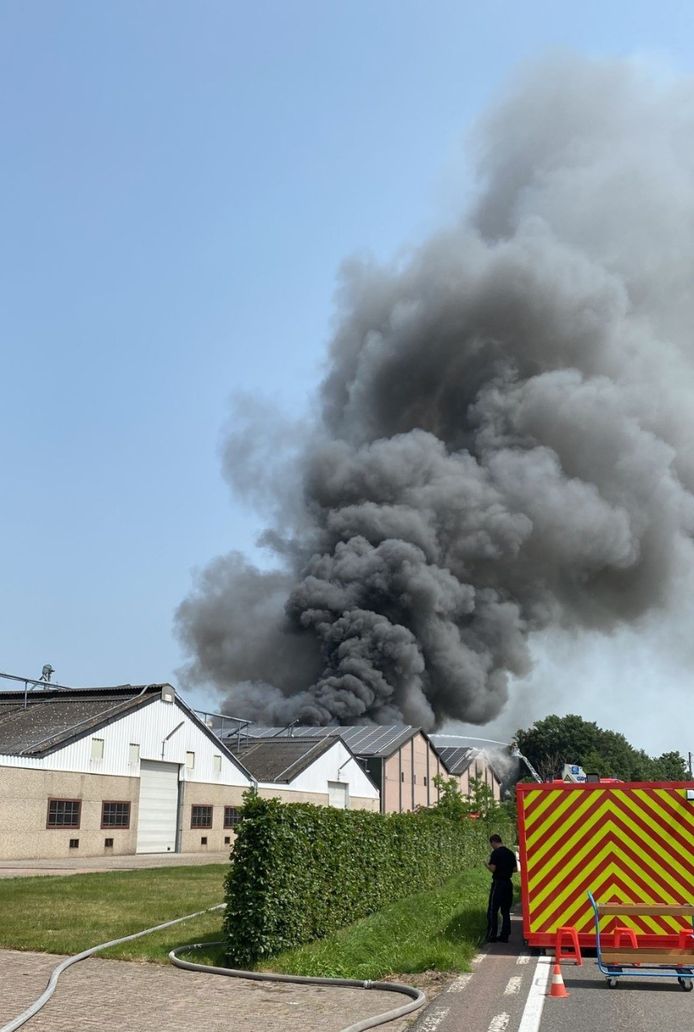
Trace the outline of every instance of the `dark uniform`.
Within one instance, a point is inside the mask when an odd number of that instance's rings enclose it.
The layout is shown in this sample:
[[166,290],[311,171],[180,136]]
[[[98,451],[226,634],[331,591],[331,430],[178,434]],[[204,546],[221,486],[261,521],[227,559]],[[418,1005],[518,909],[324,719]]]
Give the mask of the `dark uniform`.
[[[488,863],[496,867],[492,877],[487,916],[487,941],[508,941],[511,929],[510,920],[510,911],[513,900],[512,874],[517,870],[516,855],[504,845],[500,845],[492,851]],[[498,924],[499,910],[502,918],[501,933],[498,933]]]

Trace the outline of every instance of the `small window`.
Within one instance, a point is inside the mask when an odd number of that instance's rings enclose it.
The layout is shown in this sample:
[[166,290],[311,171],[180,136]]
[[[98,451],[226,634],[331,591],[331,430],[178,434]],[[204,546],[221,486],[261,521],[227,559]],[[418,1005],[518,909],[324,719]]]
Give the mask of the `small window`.
[[80,828],[81,806],[81,800],[50,799],[48,805],[47,828]]
[[213,809],[212,805],[193,805],[191,809],[191,828],[212,828],[212,821]]
[[105,838],[104,843],[105,848],[113,848],[114,843],[114,839],[112,838]]
[[134,767],[138,765],[140,761],[140,745],[136,743],[130,743],[129,748],[129,765]]
[[186,767],[191,770],[195,768],[195,753],[190,751],[186,752]]
[[241,823],[242,817],[241,807],[225,806],[224,809],[224,828],[229,829],[234,829]]
[[405,781],[405,774],[403,770],[401,773],[401,782],[404,783]]
[[425,776],[423,778],[423,785],[426,787],[428,784],[428,778],[429,777]]
[[221,774],[222,766],[222,759],[221,755],[213,754],[213,770],[215,774]]
[[102,815],[101,828],[129,828],[130,824],[130,802],[124,801],[108,801],[102,803]]
[[231,842],[231,837],[229,836],[225,836],[224,839],[224,843],[225,845],[229,845]]
[[99,738],[91,738],[91,760],[99,760],[103,759],[104,753],[104,740]]
[[201,836],[201,845],[207,845],[208,841],[208,840],[207,836],[203,836],[202,838]]
[[74,838],[69,840],[69,847],[70,849],[74,849],[79,848],[79,839]]

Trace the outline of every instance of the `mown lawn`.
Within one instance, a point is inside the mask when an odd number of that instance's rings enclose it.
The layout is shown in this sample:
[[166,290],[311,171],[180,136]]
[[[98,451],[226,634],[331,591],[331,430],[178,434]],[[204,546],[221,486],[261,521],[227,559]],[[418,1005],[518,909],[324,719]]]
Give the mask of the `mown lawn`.
[[[71,954],[101,943],[224,902],[223,880],[228,864],[214,865],[151,869],[54,877],[50,876],[0,879],[0,947],[56,953]],[[216,912],[103,953],[102,955],[165,961],[169,950],[180,943],[218,937],[221,924],[221,912]]]
[[[0,879],[0,947],[68,954],[222,902],[226,864],[59,877]],[[437,889],[410,896],[319,941],[275,956],[261,968],[287,973],[367,979],[432,970],[453,971],[467,970],[485,931],[485,914],[490,875],[476,869],[458,875]],[[103,952],[100,956],[167,963],[170,949],[186,943],[207,942],[223,939],[221,910]],[[189,955],[189,960],[225,965],[223,949],[212,947]]]

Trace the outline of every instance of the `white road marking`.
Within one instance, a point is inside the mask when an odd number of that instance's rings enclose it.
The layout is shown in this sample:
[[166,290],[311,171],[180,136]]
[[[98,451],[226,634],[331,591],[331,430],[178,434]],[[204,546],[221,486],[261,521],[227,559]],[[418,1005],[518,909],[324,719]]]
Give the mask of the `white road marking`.
[[551,957],[539,957],[519,1027],[517,1032],[538,1032],[539,1028],[553,960]]
[[488,1032],[505,1032],[510,1021],[510,1015],[507,1013],[501,1013],[493,1018],[488,1028]]
[[459,976],[455,980],[448,988],[446,992],[453,993],[462,992],[468,984],[472,977],[472,973],[464,973]]
[[436,1032],[443,1019],[446,1017],[449,1012],[449,1008],[440,1008],[426,1017],[421,1026],[421,1032]]
[[524,954],[520,954],[517,958],[516,964],[521,965],[527,965],[530,961],[530,955]]
[[508,996],[511,995],[515,995],[519,993],[521,988],[522,976],[512,976],[509,980],[504,990],[504,995]]

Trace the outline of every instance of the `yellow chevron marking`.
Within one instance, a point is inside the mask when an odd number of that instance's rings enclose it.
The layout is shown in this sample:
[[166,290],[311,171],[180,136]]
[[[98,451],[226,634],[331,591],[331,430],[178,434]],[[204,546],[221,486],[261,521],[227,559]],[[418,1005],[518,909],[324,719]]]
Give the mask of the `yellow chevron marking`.
[[590,823],[578,824],[575,831],[548,861],[536,872],[531,875],[529,869],[528,876],[528,888],[532,894],[535,887],[547,874],[552,869],[558,871],[557,878],[552,881],[560,880],[566,875],[569,864],[564,864],[565,860],[570,861],[570,867],[578,869],[582,861],[600,840],[600,831],[605,817],[609,815],[609,808],[605,802],[595,812]]
[[539,791],[526,793],[524,800],[524,814],[527,807],[533,798],[541,795],[545,797],[537,806],[535,810],[530,814],[525,816],[526,837],[529,829],[536,822],[538,818],[562,794],[562,790]]
[[[594,923],[592,909],[585,893],[585,881],[579,892],[572,895],[563,894],[563,898],[550,900],[544,909],[537,911],[531,906],[532,914],[530,924],[531,930],[536,931],[552,932],[571,919],[575,927],[582,929]],[[595,862],[582,872],[582,878],[587,877],[597,866],[596,879],[590,887],[598,901],[606,895],[622,900],[644,899],[643,889],[614,861],[604,863],[608,851],[605,849],[595,858]],[[662,926],[656,918],[644,916],[642,919],[655,934],[663,934]],[[660,918],[676,932],[683,926],[673,917]],[[656,885],[654,902],[672,902],[672,898],[665,899],[660,887]],[[545,926],[551,915],[562,901],[565,905],[554,918],[549,927]],[[613,916],[601,917],[601,933],[610,921],[615,921]],[[616,877],[628,887],[628,896],[621,887],[615,887],[613,881]],[[633,922],[619,917],[619,923],[634,927]],[[578,906],[582,911],[577,919],[573,916]],[[585,900],[585,915],[581,905]]]
[[[613,857],[618,846],[608,841],[592,860],[585,860],[589,853],[599,844],[602,839],[611,833],[620,838],[638,852],[640,845],[624,839],[623,834],[609,818],[597,831],[572,857],[572,864],[577,874],[560,894],[556,893],[557,886],[566,876],[566,869],[560,870],[557,875],[540,890],[535,891],[529,887],[531,909],[533,913],[539,915],[571,898],[576,896],[578,890],[585,891],[586,879],[595,871],[600,874],[600,865],[608,858]],[[654,894],[654,901],[665,902],[677,902],[667,888],[671,878],[669,870],[662,867],[660,861],[649,855],[647,865],[637,871],[641,879],[647,883]],[[614,869],[626,877],[629,869],[623,865],[620,869],[615,862]],[[641,899],[643,890],[635,886],[635,899]]]
[[[641,804],[642,809],[646,808],[654,814],[658,813],[694,850],[694,813],[688,810],[683,806],[673,813],[669,806],[664,802],[659,805],[650,794],[643,790],[635,790],[634,794]],[[657,793],[661,800],[672,799],[665,790]],[[663,829],[660,834],[667,837],[667,831]]]
[[[556,826],[556,830],[549,833],[548,821],[527,844],[528,860],[528,873],[539,865],[548,852],[554,847],[557,841],[566,834],[567,828],[573,824],[577,824],[577,831],[582,829],[582,819],[587,810],[596,802],[593,793],[582,793],[587,798],[578,803],[574,800],[574,807],[568,820],[561,821],[562,813],[557,815],[558,820],[551,823]],[[591,827],[595,822],[597,814],[603,813],[607,799],[590,819],[587,827]],[[566,852],[566,843],[562,849]],[[529,862],[532,855],[532,863]]]
[[[545,877],[550,867],[557,869],[561,868],[563,860],[571,854],[573,867],[597,844],[604,833],[601,828],[604,818],[610,818],[614,814],[628,827],[631,834],[626,840],[636,854],[644,857],[644,870],[657,869],[667,886],[675,872],[680,887],[685,891],[692,883],[691,869],[680,863],[676,846],[665,853],[669,867],[662,869],[660,859],[664,854],[663,846],[658,842],[643,838],[644,832],[622,807],[614,808],[609,797],[594,813],[588,822],[580,823],[580,814],[577,810],[578,827],[572,836],[543,864],[539,863],[548,851],[545,847],[536,851],[536,863],[530,864],[530,846],[528,846],[528,884],[530,891]],[[656,824],[649,816],[645,817],[639,808],[639,817],[651,828]],[[610,828],[618,838],[624,838],[624,832],[610,822]],[[662,838],[667,836],[656,828]],[[561,833],[567,832],[565,823]],[[556,840],[554,835],[549,846]]]

